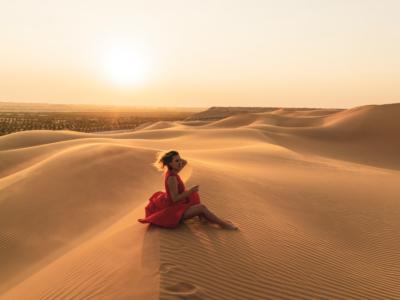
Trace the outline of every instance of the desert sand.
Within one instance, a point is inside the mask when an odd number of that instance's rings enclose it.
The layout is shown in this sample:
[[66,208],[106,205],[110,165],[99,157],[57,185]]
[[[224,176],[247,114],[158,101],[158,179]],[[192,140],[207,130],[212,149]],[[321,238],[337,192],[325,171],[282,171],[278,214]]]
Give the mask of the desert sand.
[[[0,299],[283,299],[400,299],[400,104],[369,105],[342,110],[316,109],[279,109],[232,114],[218,120],[190,120],[149,124],[133,131],[95,134],[70,131],[24,131],[0,136]],[[152,166],[157,151],[176,149],[189,164],[180,172],[187,188],[199,183],[201,200],[209,209],[239,226],[239,231],[224,230],[213,224],[201,223],[196,219],[190,219],[176,229],[166,229],[139,223],[137,219],[143,216],[148,199],[155,191],[164,190],[163,175]]]

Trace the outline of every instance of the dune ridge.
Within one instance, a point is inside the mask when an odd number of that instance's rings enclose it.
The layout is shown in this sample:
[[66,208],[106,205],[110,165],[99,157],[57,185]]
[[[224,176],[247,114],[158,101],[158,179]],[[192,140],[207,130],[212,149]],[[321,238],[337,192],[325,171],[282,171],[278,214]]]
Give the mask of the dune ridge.
[[[400,143],[397,137],[400,130],[400,104],[362,106],[346,110],[326,109],[262,109],[243,112],[224,110],[225,118],[212,120],[203,112],[204,119],[148,124],[133,131],[89,134],[69,131],[35,131],[19,132],[0,137],[0,295],[0,299],[305,299],[400,299],[400,252],[400,204],[398,200],[400,193]],[[162,175],[151,166],[157,151],[176,148],[189,163],[181,173],[187,187],[200,183],[200,200],[218,215],[231,220],[241,227],[239,231],[225,231],[212,224],[190,219],[174,230],[144,225],[137,222],[151,194],[164,188]],[[221,112],[214,108],[211,117]]]

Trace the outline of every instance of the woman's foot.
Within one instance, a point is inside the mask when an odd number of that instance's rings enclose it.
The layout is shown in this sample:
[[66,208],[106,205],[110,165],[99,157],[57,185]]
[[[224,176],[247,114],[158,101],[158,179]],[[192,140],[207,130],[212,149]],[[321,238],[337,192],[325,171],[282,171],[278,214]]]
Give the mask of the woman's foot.
[[225,229],[233,230],[237,230],[238,228],[237,226],[230,221],[229,220],[225,220],[225,223],[221,226]]

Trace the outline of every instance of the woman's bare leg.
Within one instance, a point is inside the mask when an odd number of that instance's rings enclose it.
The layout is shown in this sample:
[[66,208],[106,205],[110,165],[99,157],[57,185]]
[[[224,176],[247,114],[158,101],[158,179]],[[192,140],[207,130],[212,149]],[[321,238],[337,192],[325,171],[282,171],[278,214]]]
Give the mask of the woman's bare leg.
[[231,222],[227,222],[223,220],[218,217],[213,213],[203,204],[197,204],[188,208],[183,215],[183,219],[186,219],[191,218],[195,216],[203,215],[206,219],[219,225],[224,228],[232,229],[236,229],[237,227],[233,224]]
[[205,222],[208,221],[208,220],[203,213],[202,213],[198,215],[199,219],[201,222]]

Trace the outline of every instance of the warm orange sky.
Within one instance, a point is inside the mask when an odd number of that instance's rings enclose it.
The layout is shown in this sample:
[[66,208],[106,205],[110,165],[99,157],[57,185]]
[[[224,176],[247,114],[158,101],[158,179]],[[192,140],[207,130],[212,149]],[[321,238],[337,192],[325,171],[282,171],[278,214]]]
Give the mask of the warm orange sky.
[[349,107],[367,104],[400,102],[400,1],[341,0],[219,1],[215,0],[149,1],[120,0],[106,1],[91,0],[43,1],[13,0],[0,3],[0,101],[167,106],[256,106]]

